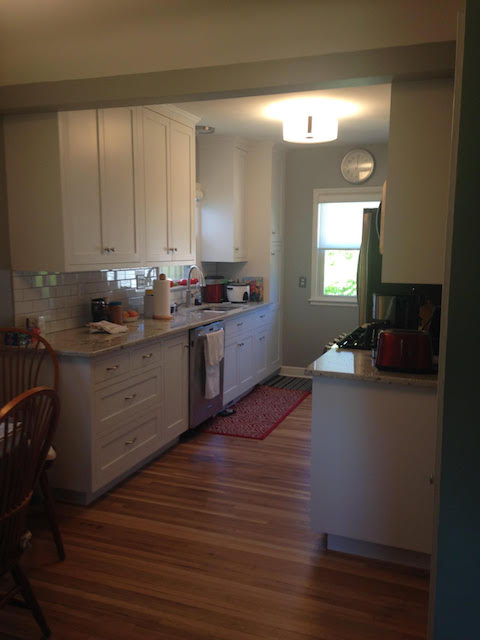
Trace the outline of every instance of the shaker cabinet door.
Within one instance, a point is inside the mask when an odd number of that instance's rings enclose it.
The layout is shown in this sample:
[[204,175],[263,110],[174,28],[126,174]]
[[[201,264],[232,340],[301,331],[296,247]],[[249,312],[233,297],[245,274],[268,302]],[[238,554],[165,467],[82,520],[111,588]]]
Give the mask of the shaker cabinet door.
[[165,442],[168,442],[188,429],[188,358],[189,350],[188,333],[164,341],[163,350],[165,361],[164,393],[163,406]]
[[145,220],[145,233],[146,261],[159,262],[170,260],[171,256],[167,233],[168,223],[168,177],[167,173],[168,153],[169,119],[148,109],[143,109],[142,127],[143,147],[143,167],[145,191],[144,196]]
[[174,261],[190,262],[194,260],[195,224],[195,198],[194,189],[195,185],[194,140],[194,129],[171,119],[170,124],[170,202],[168,222],[168,228],[169,246],[172,250],[171,254]]
[[103,249],[108,258],[108,263],[134,263],[140,261],[138,216],[139,200],[139,177],[135,171],[138,140],[138,111],[135,107],[103,109],[98,112],[99,127],[100,174],[102,221],[102,233],[105,245]]
[[72,265],[81,265],[108,262],[108,255],[103,252],[104,243],[102,229],[98,144],[98,126],[96,109],[83,111],[65,112],[59,114],[59,122],[62,186],[63,213],[64,217],[66,263]]

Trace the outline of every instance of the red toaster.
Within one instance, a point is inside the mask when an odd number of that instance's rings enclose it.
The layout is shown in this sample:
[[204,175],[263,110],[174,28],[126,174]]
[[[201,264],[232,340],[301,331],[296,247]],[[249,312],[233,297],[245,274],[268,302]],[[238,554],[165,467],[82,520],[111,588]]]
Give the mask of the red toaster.
[[431,340],[430,335],[426,332],[414,330],[387,329],[380,332],[378,338],[376,359],[375,364],[377,368],[409,372],[433,373],[433,360]]

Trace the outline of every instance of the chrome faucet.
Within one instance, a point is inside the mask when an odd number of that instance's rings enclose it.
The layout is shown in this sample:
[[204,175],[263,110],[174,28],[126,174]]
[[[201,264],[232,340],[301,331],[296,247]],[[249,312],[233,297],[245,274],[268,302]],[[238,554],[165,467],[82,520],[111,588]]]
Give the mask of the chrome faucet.
[[186,299],[185,305],[188,309],[191,305],[191,276],[192,272],[196,269],[198,271],[199,275],[200,286],[205,288],[206,284],[204,275],[202,271],[198,266],[194,264],[189,267],[187,278],[187,282]]

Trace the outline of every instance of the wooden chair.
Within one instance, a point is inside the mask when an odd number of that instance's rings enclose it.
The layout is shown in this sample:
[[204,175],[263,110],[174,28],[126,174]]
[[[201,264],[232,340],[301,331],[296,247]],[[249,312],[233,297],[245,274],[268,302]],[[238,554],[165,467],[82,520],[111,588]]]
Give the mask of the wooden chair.
[[19,563],[23,550],[28,506],[37,482],[43,469],[57,423],[59,410],[58,396],[55,390],[45,387],[37,387],[23,393],[15,398],[0,410],[0,577],[9,571],[16,583],[7,593],[0,597],[0,607],[11,601],[18,593],[22,594],[26,604],[31,610],[45,637],[49,637],[51,633],[28,580]]
[[[58,360],[49,343],[42,337],[27,329],[13,328],[0,328],[0,406],[6,405],[10,400],[27,390],[42,384],[52,388],[58,393],[59,375]],[[47,470],[52,464],[56,456],[53,446],[47,455],[47,461],[39,479],[39,485],[44,498],[45,509],[60,560],[66,558],[62,539],[57,521],[53,497],[48,479]]]

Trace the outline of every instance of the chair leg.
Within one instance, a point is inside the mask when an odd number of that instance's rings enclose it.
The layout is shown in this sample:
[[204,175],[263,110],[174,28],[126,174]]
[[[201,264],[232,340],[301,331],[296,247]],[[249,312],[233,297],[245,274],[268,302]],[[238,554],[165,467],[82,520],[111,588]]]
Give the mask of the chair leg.
[[61,534],[57,522],[53,498],[47,475],[45,470],[43,470],[39,479],[39,484],[43,495],[46,512],[50,525],[60,561],[65,560],[65,553]]
[[51,633],[40,606],[34,594],[29,581],[18,563],[11,571],[12,576],[16,583],[20,588],[23,596],[27,605],[32,611],[33,615],[39,626],[44,636],[48,639],[51,635]]

